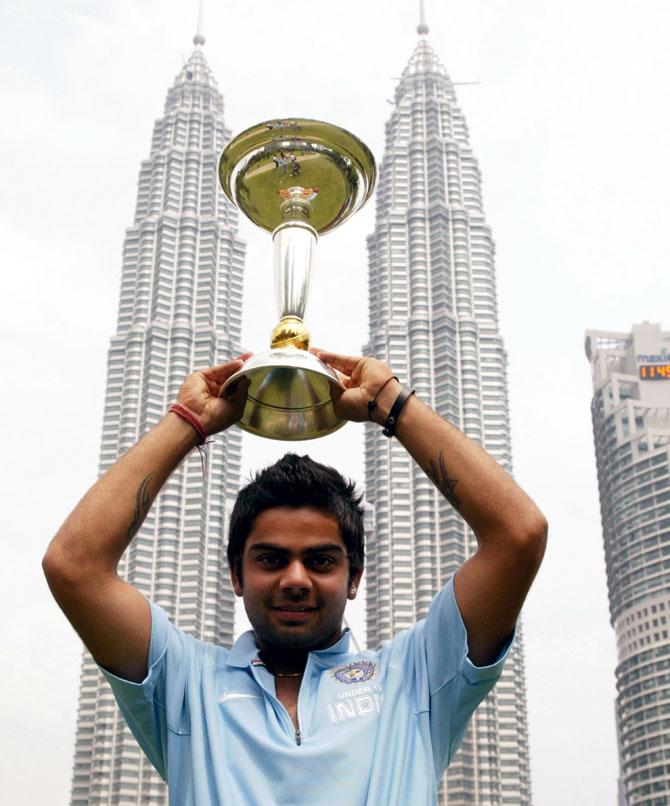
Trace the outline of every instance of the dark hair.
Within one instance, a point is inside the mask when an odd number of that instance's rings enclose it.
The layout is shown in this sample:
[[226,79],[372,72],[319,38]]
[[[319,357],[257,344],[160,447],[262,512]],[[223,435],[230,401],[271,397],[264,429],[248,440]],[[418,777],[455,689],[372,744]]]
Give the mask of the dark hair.
[[334,517],[338,524],[348,555],[350,577],[362,569],[364,564],[364,533],[362,495],[358,495],[353,481],[348,481],[334,468],[316,462],[309,457],[288,453],[272,465],[256,473],[251,482],[240,490],[231,515],[227,553],[229,565],[241,580],[242,560],[245,541],[252,530],[256,517],[265,510],[275,507],[288,507],[297,508],[307,506],[317,508]]

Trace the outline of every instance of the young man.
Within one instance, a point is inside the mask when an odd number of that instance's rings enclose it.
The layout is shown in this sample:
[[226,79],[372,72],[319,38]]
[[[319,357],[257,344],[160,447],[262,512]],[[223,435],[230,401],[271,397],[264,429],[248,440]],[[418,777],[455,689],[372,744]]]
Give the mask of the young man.
[[353,358],[320,351],[319,356],[341,373],[346,388],[337,402],[337,411],[345,419],[386,424],[476,533],[479,547],[435,598],[426,619],[374,652],[351,653],[342,621],[346,600],[355,596],[363,569],[362,514],[353,490],[336,471],[289,454],[240,492],[232,517],[228,553],[234,591],[243,599],[253,630],[241,636],[230,651],[194,640],[171,625],[163,611],[115,574],[118,562],[168,475],[200,440],[199,433],[214,434],[234,424],[241,414],[246,390],[240,386],[229,400],[218,396],[223,382],[240,367],[243,358],[188,376],[179,394],[179,413],[171,411],[95,484],[64,523],[45,555],[43,566],[55,598],[110,681],[125,716],[141,746],[168,784],[172,804],[243,804],[330,805],[434,804],[438,779],[457,748],[471,713],[499,677],[523,601],[539,566],[546,542],[546,521],[535,505],[489,455],[413,395],[408,397],[387,366],[373,358]]

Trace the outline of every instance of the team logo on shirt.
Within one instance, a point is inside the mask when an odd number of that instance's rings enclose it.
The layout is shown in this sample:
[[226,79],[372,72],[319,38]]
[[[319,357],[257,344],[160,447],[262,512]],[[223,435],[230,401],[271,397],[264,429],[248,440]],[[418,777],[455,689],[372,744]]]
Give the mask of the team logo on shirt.
[[338,681],[344,683],[359,683],[368,681],[374,676],[376,669],[374,662],[368,661],[357,661],[335,670],[331,675]]

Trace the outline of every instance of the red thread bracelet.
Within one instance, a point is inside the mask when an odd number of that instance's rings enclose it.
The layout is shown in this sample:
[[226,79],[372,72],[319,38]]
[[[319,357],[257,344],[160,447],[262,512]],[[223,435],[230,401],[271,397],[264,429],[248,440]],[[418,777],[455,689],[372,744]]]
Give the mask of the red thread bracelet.
[[187,409],[176,402],[170,406],[169,411],[174,413],[192,426],[198,434],[200,440],[199,445],[204,444],[207,438],[207,434],[204,429],[198,418]]

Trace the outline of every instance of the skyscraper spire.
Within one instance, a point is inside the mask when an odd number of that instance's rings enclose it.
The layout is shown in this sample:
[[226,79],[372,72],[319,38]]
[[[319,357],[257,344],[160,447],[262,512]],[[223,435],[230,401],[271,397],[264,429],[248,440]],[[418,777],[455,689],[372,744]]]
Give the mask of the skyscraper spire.
[[196,34],[193,39],[194,45],[198,46],[202,46],[205,42],[205,38],[202,32],[203,8],[203,0],[199,0],[198,21],[197,26],[197,30]]
[[425,13],[425,9],[424,0],[420,0],[420,22],[417,28],[417,32],[421,35],[425,35],[429,33],[429,28],[426,22]]

